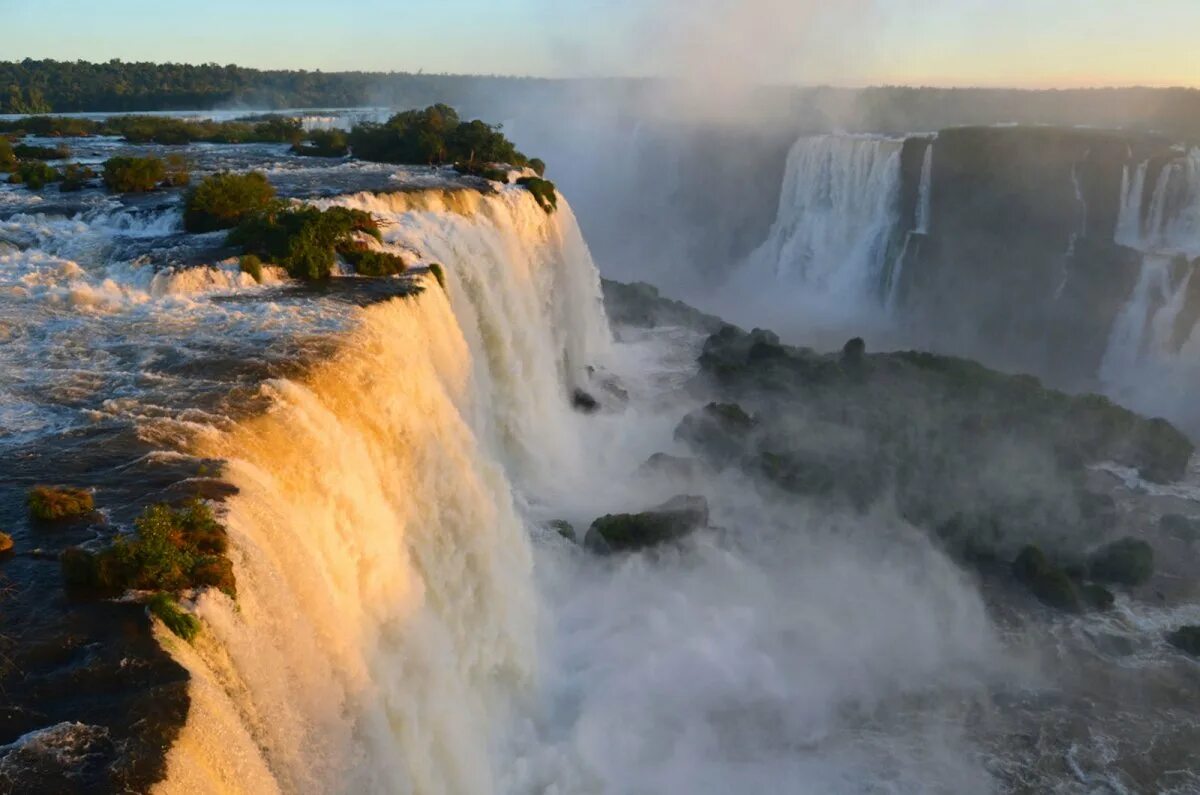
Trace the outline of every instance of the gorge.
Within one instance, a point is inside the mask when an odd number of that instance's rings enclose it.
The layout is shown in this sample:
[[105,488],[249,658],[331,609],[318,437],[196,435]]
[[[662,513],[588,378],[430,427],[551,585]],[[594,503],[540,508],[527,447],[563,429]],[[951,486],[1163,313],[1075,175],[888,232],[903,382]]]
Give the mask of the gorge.
[[[713,128],[669,139],[650,126],[613,134],[634,156],[598,147],[604,178],[583,155],[558,157],[546,128],[524,138],[519,117],[506,126],[518,144],[545,156],[562,191],[553,212],[525,186],[450,169],[297,155],[280,143],[185,144],[195,173],[262,171],[284,201],[365,211],[380,223],[380,249],[409,263],[399,277],[357,277],[340,259],[335,277],[306,285],[267,263],[259,279],[244,270],[221,232],[186,233],[177,189],[127,195],[5,185],[0,191],[1,526],[16,542],[0,569],[15,586],[0,605],[7,703],[0,715],[0,785],[16,791],[572,793],[1193,791],[1200,783],[1197,662],[1168,638],[1200,618],[1195,572],[1200,474],[1191,458],[1200,419],[1188,395],[1196,376],[1200,199],[1197,150],[1158,134],[1055,127],[965,127],[908,135]],[[178,602],[202,627],[190,642],[147,613],[136,594],[96,600],[64,589],[59,555],[129,534],[145,505],[205,499],[227,531],[236,595],[211,587],[182,590]],[[26,490],[44,482],[89,488],[98,512],[79,521],[41,522],[28,514]],[[165,153],[168,147],[97,136],[70,140],[73,160],[96,167],[115,154]],[[1132,539],[1153,549],[1153,573],[1128,577],[1119,553]]]

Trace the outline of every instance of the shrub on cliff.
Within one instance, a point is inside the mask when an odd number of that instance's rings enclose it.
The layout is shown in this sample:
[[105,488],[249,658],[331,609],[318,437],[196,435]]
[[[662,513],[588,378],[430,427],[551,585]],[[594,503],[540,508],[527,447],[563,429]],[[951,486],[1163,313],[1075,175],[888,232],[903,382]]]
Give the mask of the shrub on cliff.
[[40,190],[47,184],[61,179],[61,173],[44,162],[38,161],[20,162],[16,171],[9,176],[8,183],[13,184],[23,184],[31,190]]
[[228,243],[244,247],[245,252],[285,268],[291,277],[306,280],[322,280],[329,276],[336,261],[335,254],[340,249],[353,247],[356,233],[364,233],[381,240],[378,224],[368,212],[335,206],[324,211],[310,206],[274,206],[269,211],[247,218],[229,233]]
[[32,488],[27,494],[27,505],[33,518],[44,521],[53,521],[80,518],[94,511],[94,496],[86,490],[72,487],[40,485]]
[[402,273],[407,269],[407,265],[401,257],[390,253],[371,249],[363,245],[345,245],[337,250],[346,261],[359,275],[373,277],[381,277],[397,275]]
[[232,569],[224,557],[228,544],[226,533],[205,503],[195,500],[179,508],[158,504],[147,507],[135,521],[136,534],[119,537],[109,547],[94,553],[78,548],[66,549],[61,558],[63,573],[68,585],[114,593],[132,589],[176,592],[189,587],[204,586],[216,587],[232,596],[236,592]]
[[528,161],[503,134],[498,126],[489,125],[478,119],[463,123],[454,109],[441,104],[418,110],[405,111],[394,115],[383,124],[369,123],[355,125],[349,135],[349,143],[355,156],[367,160],[411,165],[461,163],[471,166],[493,164],[525,165]]
[[537,177],[525,177],[517,180],[517,184],[524,187],[533,194],[539,205],[549,215],[557,209],[557,193],[554,183]]
[[135,193],[153,191],[166,176],[165,162],[159,157],[139,157],[117,156],[105,161],[102,180],[110,191],[120,193]]
[[429,271],[437,281],[440,287],[444,290],[446,286],[445,281],[445,276],[443,268],[439,263],[433,263],[428,266]]
[[541,178],[545,177],[546,165],[540,158],[533,158],[528,161],[528,167],[533,170],[538,177]]
[[275,198],[275,191],[262,173],[252,172],[241,174],[223,172],[208,177],[186,194],[184,202],[184,226],[187,231],[195,233],[231,229],[251,217],[270,209]]
[[158,593],[151,597],[147,604],[148,611],[161,620],[170,631],[186,641],[191,642],[199,632],[201,627],[199,620],[193,615],[183,610],[175,599],[164,593]]
[[14,147],[15,156],[22,160],[50,160],[65,159],[70,157],[70,150],[65,146],[60,146],[47,147],[23,144],[19,144]]

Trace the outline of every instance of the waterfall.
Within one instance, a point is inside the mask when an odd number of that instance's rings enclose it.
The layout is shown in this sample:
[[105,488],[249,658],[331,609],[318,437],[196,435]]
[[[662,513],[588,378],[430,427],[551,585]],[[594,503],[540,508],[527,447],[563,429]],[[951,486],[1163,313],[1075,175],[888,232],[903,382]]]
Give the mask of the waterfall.
[[349,196],[330,201],[371,210],[384,219],[387,246],[445,266],[447,291],[427,276],[423,295],[367,307],[332,358],[301,379],[268,382],[271,410],[225,431],[212,430],[200,441],[198,453],[225,459],[229,481],[238,488],[226,513],[239,592],[236,604],[218,593],[205,593],[195,607],[207,627],[193,648],[176,642],[177,656],[193,674],[191,715],[171,755],[163,792],[336,792],[493,793],[493,730],[534,676],[536,612],[529,538],[518,512],[522,481],[580,489],[584,476],[567,391],[608,354],[609,335],[599,298],[598,278],[566,203],[548,217],[525,190],[511,188],[491,197],[463,191]]
[[833,303],[843,308],[863,309],[880,304],[897,220],[900,185],[900,141],[873,137],[820,136],[800,138],[789,154],[778,214],[766,241],[749,258],[748,264],[756,278],[770,278],[796,299],[822,305]]
[[931,211],[931,199],[933,160],[935,141],[931,140],[924,151],[919,187],[915,231],[922,234],[928,234],[930,229]]
[[1200,325],[1196,324],[1196,291],[1192,286],[1200,255],[1200,147],[1178,153],[1160,167],[1152,190],[1148,190],[1152,162],[1146,161],[1124,171],[1116,242],[1141,252],[1142,262],[1138,283],[1114,325],[1099,377],[1109,391],[1139,410],[1166,416],[1182,424],[1190,432],[1200,431],[1200,417],[1189,395],[1200,374]]

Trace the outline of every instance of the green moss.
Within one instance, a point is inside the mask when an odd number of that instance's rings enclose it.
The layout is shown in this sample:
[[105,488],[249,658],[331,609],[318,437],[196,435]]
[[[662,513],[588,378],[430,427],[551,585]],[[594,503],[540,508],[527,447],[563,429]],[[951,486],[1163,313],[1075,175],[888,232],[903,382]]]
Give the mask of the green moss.
[[1090,573],[1093,578],[1100,581],[1135,586],[1143,584],[1152,577],[1154,569],[1154,553],[1149,544],[1143,540],[1127,537],[1105,546],[1093,555],[1090,562]]
[[268,211],[274,205],[275,191],[263,173],[257,172],[239,174],[223,172],[208,177],[186,194],[184,202],[184,226],[187,231],[197,233],[233,228],[250,218]]
[[117,156],[109,159],[104,165],[103,179],[106,186],[111,192],[126,193],[148,192],[156,189],[166,176],[165,162],[159,157],[135,157]]
[[179,637],[189,642],[193,641],[200,631],[201,624],[198,618],[182,609],[175,599],[165,593],[158,593],[151,597],[147,603],[147,607],[150,613],[160,619],[169,630]]
[[85,490],[71,487],[42,485],[31,488],[27,494],[27,504],[32,517],[42,521],[54,521],[80,518],[89,514],[95,509],[93,495]]
[[533,194],[539,205],[549,215],[557,209],[557,193],[554,183],[539,177],[524,177],[517,180],[517,184],[524,187]]

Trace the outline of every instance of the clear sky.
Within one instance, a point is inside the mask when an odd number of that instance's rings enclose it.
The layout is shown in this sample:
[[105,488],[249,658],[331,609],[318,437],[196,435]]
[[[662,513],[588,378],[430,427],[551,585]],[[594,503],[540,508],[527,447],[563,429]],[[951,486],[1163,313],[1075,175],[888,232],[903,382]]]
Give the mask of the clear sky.
[[1152,85],[1200,85],[1200,0],[425,0],[0,0],[0,60],[49,57],[70,60],[137,60],[232,63],[267,68],[347,69],[583,76],[729,73],[756,81],[853,85],[888,83],[1009,86]]

